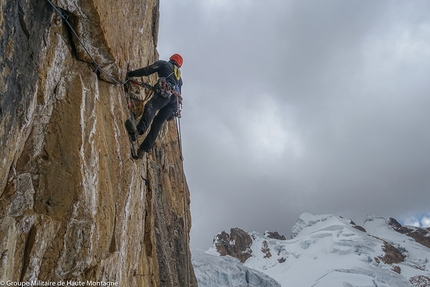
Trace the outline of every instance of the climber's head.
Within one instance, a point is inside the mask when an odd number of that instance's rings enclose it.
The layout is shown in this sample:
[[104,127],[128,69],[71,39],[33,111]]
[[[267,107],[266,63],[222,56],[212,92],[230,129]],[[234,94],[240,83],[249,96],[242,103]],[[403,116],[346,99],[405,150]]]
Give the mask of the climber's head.
[[173,54],[170,58],[170,60],[174,61],[179,67],[181,67],[183,63],[183,59],[181,55],[177,54]]

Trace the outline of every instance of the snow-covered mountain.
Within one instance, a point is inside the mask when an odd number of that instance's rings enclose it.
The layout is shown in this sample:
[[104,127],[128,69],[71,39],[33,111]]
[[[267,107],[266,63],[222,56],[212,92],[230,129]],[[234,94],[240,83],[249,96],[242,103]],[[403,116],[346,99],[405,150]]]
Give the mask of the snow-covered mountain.
[[[357,226],[353,221],[332,215],[313,215],[305,212],[300,217],[292,229],[292,239],[285,240],[276,233],[270,233],[260,234],[255,232],[247,233],[237,228],[231,230],[230,234],[222,232],[215,236],[213,245],[206,253],[213,256],[230,255],[240,259],[246,267],[260,271],[273,278],[283,286],[318,287],[350,287],[354,286],[401,287],[430,287],[430,229],[403,226],[393,219],[386,219],[381,217],[369,216],[362,226]],[[199,281],[199,265],[194,267]],[[237,286],[235,285],[215,285],[219,286]]]

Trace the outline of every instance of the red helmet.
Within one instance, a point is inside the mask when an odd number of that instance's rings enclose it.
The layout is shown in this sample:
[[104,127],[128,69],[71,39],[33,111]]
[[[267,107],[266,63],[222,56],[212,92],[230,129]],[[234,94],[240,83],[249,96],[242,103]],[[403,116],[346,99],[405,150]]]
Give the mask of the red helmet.
[[179,65],[177,66],[181,67],[183,63],[183,59],[181,55],[177,54],[173,54],[170,58],[170,60],[176,61],[175,62]]

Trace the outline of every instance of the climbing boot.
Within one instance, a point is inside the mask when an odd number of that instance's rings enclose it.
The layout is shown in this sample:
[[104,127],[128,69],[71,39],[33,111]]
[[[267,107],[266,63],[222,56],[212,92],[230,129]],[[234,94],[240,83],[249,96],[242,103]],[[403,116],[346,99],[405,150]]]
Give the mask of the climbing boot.
[[145,150],[139,148],[137,151],[137,158],[142,159],[144,156],[146,152],[147,151],[143,151]]
[[138,134],[136,126],[134,122],[129,119],[127,119],[125,123],[125,126],[127,130],[130,135],[130,137],[132,141],[136,141],[137,140],[139,135]]

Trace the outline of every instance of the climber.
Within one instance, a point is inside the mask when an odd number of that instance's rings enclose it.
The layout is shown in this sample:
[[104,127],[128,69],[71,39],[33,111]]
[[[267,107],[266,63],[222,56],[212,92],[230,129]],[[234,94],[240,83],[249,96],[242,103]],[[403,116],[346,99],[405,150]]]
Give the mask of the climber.
[[[158,73],[159,80],[155,86],[156,90],[153,96],[145,105],[141,119],[136,126],[129,118],[125,124],[128,131],[132,136],[133,140],[137,140],[138,137],[144,134],[151,124],[150,131],[138,149],[137,154],[137,158],[143,158],[145,152],[148,153],[154,144],[163,123],[174,115],[179,109],[181,101],[181,89],[182,83],[180,68],[183,62],[183,58],[178,54],[173,54],[169,59],[169,61],[159,60],[149,66],[128,72],[126,77],[133,77],[148,76],[154,73]],[[154,114],[158,111],[157,115]]]

